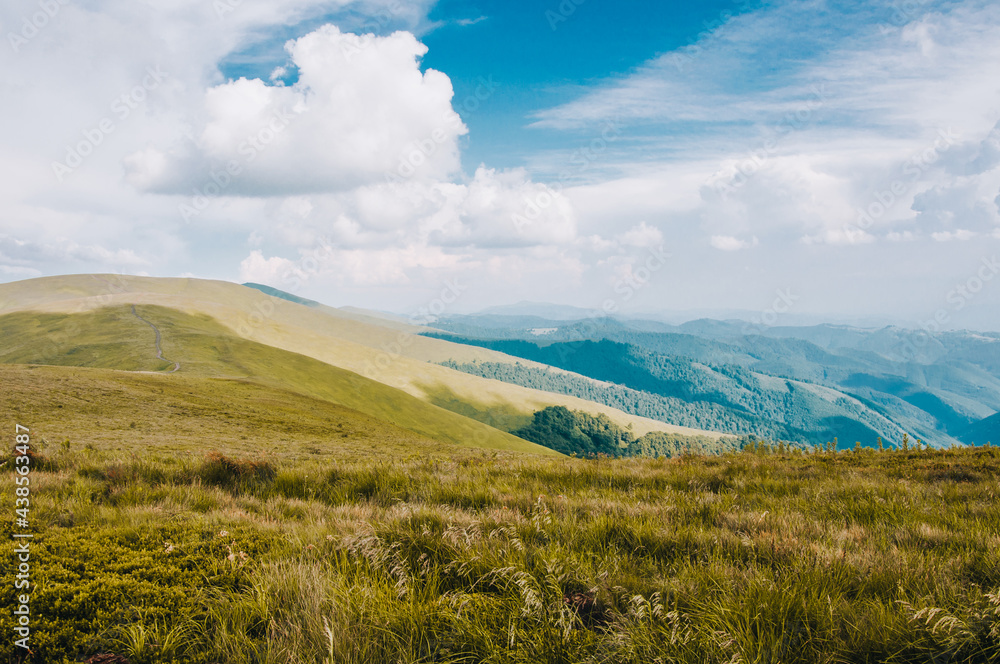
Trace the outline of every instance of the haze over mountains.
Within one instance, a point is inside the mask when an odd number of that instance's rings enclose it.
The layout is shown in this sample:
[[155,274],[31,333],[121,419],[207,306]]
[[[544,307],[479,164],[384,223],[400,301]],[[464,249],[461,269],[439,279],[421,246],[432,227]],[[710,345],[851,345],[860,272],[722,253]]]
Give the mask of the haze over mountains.
[[[246,382],[346,408],[439,442],[546,453],[523,437],[545,444],[555,435],[563,452],[572,452],[573,441],[607,439],[612,453],[665,453],[694,443],[701,449],[729,448],[753,437],[813,446],[836,439],[841,446],[899,445],[905,434],[937,447],[1000,440],[996,434],[1000,401],[1000,333],[945,332],[932,334],[892,327],[873,329],[830,325],[767,328],[736,321],[695,320],[678,326],[658,322],[586,316],[569,307],[546,312],[566,318],[506,314],[503,309],[477,315],[443,317],[429,325],[415,325],[398,316],[352,308],[339,309],[258,284],[96,275],[45,278],[0,285],[0,362],[24,366],[49,365],[93,370],[72,374],[75,381],[155,373],[163,380],[182,375],[212,392],[212,380]],[[551,427],[569,427],[556,436]],[[598,449],[586,442],[580,452]]]
[[[611,317],[633,321],[654,321],[678,327],[688,323],[702,320],[751,322],[762,323],[763,312],[758,310],[736,309],[705,309],[684,310],[654,310],[638,311]],[[524,300],[513,304],[487,307],[472,314],[481,319],[491,316],[514,317],[531,317],[546,320],[570,321],[593,317],[602,317],[606,315],[602,310],[560,304]],[[835,324],[870,328],[892,325],[904,327],[913,327],[913,321],[899,318],[864,316],[841,316],[785,311],[770,321],[769,327],[779,323],[783,326],[804,326]]]
[[457,368],[526,385],[548,384],[550,388],[593,398],[633,412],[723,431],[816,443],[836,437],[842,445],[874,445],[880,436],[890,445],[906,434],[937,446],[997,440],[995,421],[986,420],[1000,409],[1000,333],[956,331],[934,333],[891,326],[875,329],[836,325],[766,327],[741,321],[696,320],[677,326],[651,321],[592,317],[577,321],[533,316],[507,316],[486,312],[481,315],[449,317],[434,324],[452,333],[447,339],[489,348],[612,383],[624,388],[593,393],[593,388],[560,378],[547,378],[525,367],[514,374],[501,368],[465,365]]

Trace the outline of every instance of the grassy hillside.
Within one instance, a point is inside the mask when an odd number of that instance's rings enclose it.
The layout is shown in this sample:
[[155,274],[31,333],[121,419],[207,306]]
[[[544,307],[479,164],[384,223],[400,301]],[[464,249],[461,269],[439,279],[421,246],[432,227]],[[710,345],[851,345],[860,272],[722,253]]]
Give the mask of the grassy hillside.
[[460,362],[483,361],[514,362],[513,358],[491,351],[419,336],[425,329],[377,316],[323,306],[306,306],[250,288],[226,282],[191,279],[164,279],[109,275],[75,275],[28,280],[0,285],[0,314],[28,311],[50,313],[83,313],[107,306],[156,305],[177,310],[193,316],[209,315],[235,336],[302,355],[362,375],[429,402],[439,390],[449,391],[470,404],[485,404],[492,408],[512,410],[526,416],[544,407],[558,405],[595,414],[605,414],[621,426],[632,426],[637,433],[656,431],[719,437],[719,433],[696,431],[629,414],[601,404],[473,376],[431,363],[453,359]]
[[[206,315],[188,315],[172,309],[147,305],[136,308],[141,316],[163,330],[162,347],[164,357],[181,365],[178,375],[242,380],[347,407],[437,440],[479,447],[541,452],[548,451],[478,422],[427,403],[401,391],[314,359],[239,338]],[[155,359],[153,330],[131,313],[131,307],[119,306],[72,315],[23,312],[0,316],[0,362],[18,364],[44,364],[129,370],[164,370],[172,364]]]
[[[128,452],[142,442],[123,435],[121,451],[60,444],[51,402],[31,411],[32,392],[9,398],[32,431],[36,465],[32,472],[33,620],[34,661],[61,664],[103,653],[125,655],[131,663],[230,664],[564,663],[732,662],[989,663],[1000,659],[1000,484],[997,449],[776,456],[747,453],[666,461],[500,458],[454,447],[452,456],[412,459],[377,452],[351,462],[354,451],[337,452],[337,437],[322,443],[323,454],[304,453],[277,431],[254,430],[259,442],[270,441],[266,458],[207,455],[204,439],[183,450]],[[5,382],[63,374],[108,375],[107,370],[5,369]],[[138,375],[136,384],[169,385],[173,377]],[[14,605],[13,585],[0,587],[0,603]],[[0,613],[0,630],[12,634],[12,612]],[[0,641],[0,659],[12,660],[12,639]],[[12,474],[2,474],[0,489],[11,496]],[[3,520],[0,535],[10,537],[11,520]],[[11,555],[0,564],[10,575]],[[169,426],[154,434],[170,439]]]
[[39,441],[46,439],[51,449],[100,450],[131,455],[160,454],[199,458],[211,449],[232,455],[294,459],[365,459],[374,453],[404,457],[448,453],[455,445],[432,439],[355,410],[320,399],[242,379],[214,378],[184,374],[133,373],[103,369],[0,364],[0,380],[5,387],[0,396],[0,409],[18,423],[31,422]]

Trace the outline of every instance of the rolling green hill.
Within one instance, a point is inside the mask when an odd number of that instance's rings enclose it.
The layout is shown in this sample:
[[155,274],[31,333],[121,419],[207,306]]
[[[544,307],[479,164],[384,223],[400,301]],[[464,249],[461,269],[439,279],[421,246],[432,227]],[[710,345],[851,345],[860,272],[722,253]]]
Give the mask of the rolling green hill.
[[317,458],[366,459],[374,453],[407,456],[451,453],[455,447],[337,404],[244,379],[212,378],[182,373],[165,374],[78,367],[0,364],[0,379],[5,387],[0,394],[0,408],[18,423],[23,424],[52,447],[88,448],[144,455],[151,453],[199,458],[214,450],[238,456],[279,455],[304,460]]
[[153,330],[126,307],[108,307],[78,314],[22,312],[0,316],[0,363],[27,365],[55,365],[136,371],[165,371],[176,361],[182,366],[178,375],[252,382],[268,388],[285,391],[346,407],[436,440],[477,447],[548,453],[545,449],[372,380],[304,356],[237,337],[208,316],[187,314],[163,307],[146,305],[136,308],[142,317],[164,331],[161,350],[170,363],[156,359]]
[[653,431],[719,438],[722,434],[688,428],[630,414],[599,403],[469,375],[437,364],[446,360],[512,362],[517,360],[500,353],[420,336],[424,328],[379,314],[295,302],[296,298],[272,289],[268,292],[227,282],[192,279],[166,279],[112,275],[71,275],[0,284],[0,314],[24,312],[60,314],[84,314],[101,308],[156,305],[194,316],[209,316],[231,336],[308,357],[397,389],[427,403],[440,405],[462,414],[508,411],[524,418],[541,409],[555,405],[609,417],[621,427],[631,427],[639,435]]

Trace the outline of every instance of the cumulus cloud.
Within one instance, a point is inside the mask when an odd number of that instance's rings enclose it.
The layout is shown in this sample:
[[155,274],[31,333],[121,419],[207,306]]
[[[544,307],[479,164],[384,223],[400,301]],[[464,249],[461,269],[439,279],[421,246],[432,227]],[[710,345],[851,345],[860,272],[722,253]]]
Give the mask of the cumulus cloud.
[[561,193],[554,191],[543,184],[533,182],[523,169],[502,171],[479,167],[470,183],[458,185],[443,185],[438,188],[443,197],[441,209],[431,220],[431,238],[437,243],[445,245],[472,245],[498,248],[571,243],[576,237],[575,213],[569,200]]
[[274,285],[285,285],[289,280],[290,276],[296,269],[295,263],[289,259],[278,257],[264,258],[262,251],[254,250],[240,264],[239,275],[240,281]]
[[644,221],[616,237],[616,241],[621,245],[640,248],[657,247],[663,245],[663,235],[659,228],[649,225]]
[[[287,288],[286,275],[310,274],[308,297],[391,308],[449,278],[469,279],[482,300],[561,299],[592,307],[660,245],[675,248],[655,287],[636,291],[651,307],[731,305],[801,283],[804,307],[836,306],[839,292],[857,292],[846,279],[882,284],[894,304],[902,292],[937,293],[931,275],[919,274],[894,287],[902,266],[933,262],[937,280],[961,274],[982,242],[1000,238],[1000,130],[997,125],[1000,7],[986,0],[920,3],[916,16],[878,28],[889,10],[881,3],[771,3],[732,19],[694,44],[585,89],[576,99],[534,117],[544,140],[523,139],[526,169],[460,169],[459,150],[468,129],[454,113],[449,73],[420,69],[429,0],[276,0],[270,3],[231,3],[222,17],[211,3],[183,0],[167,4],[98,0],[63,5],[57,20],[19,51],[0,49],[0,86],[19,100],[3,109],[4,125],[21,129],[0,136],[1,272],[6,275],[122,269],[255,280]],[[545,175],[572,169],[573,152],[611,123],[620,132],[572,183],[547,187]],[[52,166],[107,117],[115,127],[61,183],[52,178]],[[166,78],[122,119],[111,106],[141,83],[148,67],[160,67]],[[259,76],[225,81],[219,64],[234,56],[267,63]],[[37,8],[37,0],[13,0],[0,7],[0,23],[9,27]],[[198,194],[207,202],[194,223],[177,212]],[[878,293],[840,304],[882,309]],[[959,137],[945,149],[934,148],[943,131]],[[274,34],[298,35],[282,52]],[[670,273],[690,286],[668,289]],[[566,148],[538,151],[536,144]]]
[[933,238],[962,239],[959,234],[978,233],[990,234],[995,227],[1000,226],[1000,214],[995,193],[1000,186],[1000,122],[981,139],[973,138],[958,143],[942,157],[936,180],[932,186],[914,196],[912,210],[916,212],[914,223],[931,234]]
[[722,235],[713,235],[710,240],[710,243],[713,248],[723,251],[736,251],[757,245],[759,240],[755,237],[748,241],[739,239],[735,237]]
[[127,177],[135,186],[162,193],[186,192],[192,187],[217,187],[212,194],[264,196],[303,192],[345,191],[379,182],[415,179],[432,181],[454,177],[459,167],[458,138],[468,130],[451,105],[453,90],[447,75],[431,69],[421,73],[419,63],[427,48],[408,32],[397,32],[384,37],[343,33],[335,25],[327,25],[287,45],[288,56],[300,75],[293,86],[243,78],[210,88],[204,95],[205,124],[194,143],[139,151],[126,159]]

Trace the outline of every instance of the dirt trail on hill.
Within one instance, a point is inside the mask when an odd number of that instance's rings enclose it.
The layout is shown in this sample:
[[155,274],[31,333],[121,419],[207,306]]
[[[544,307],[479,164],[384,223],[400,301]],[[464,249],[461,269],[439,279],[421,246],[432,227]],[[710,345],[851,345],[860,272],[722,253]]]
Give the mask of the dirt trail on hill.
[[[160,332],[156,325],[141,316],[137,312],[134,303],[131,307],[132,314],[142,321],[149,325],[153,330],[155,334],[155,339],[156,355],[158,359],[167,362],[171,362],[171,360],[167,360],[162,354],[161,341],[162,337]],[[174,362],[174,368],[166,373],[173,373],[178,371],[181,367],[180,362]]]

